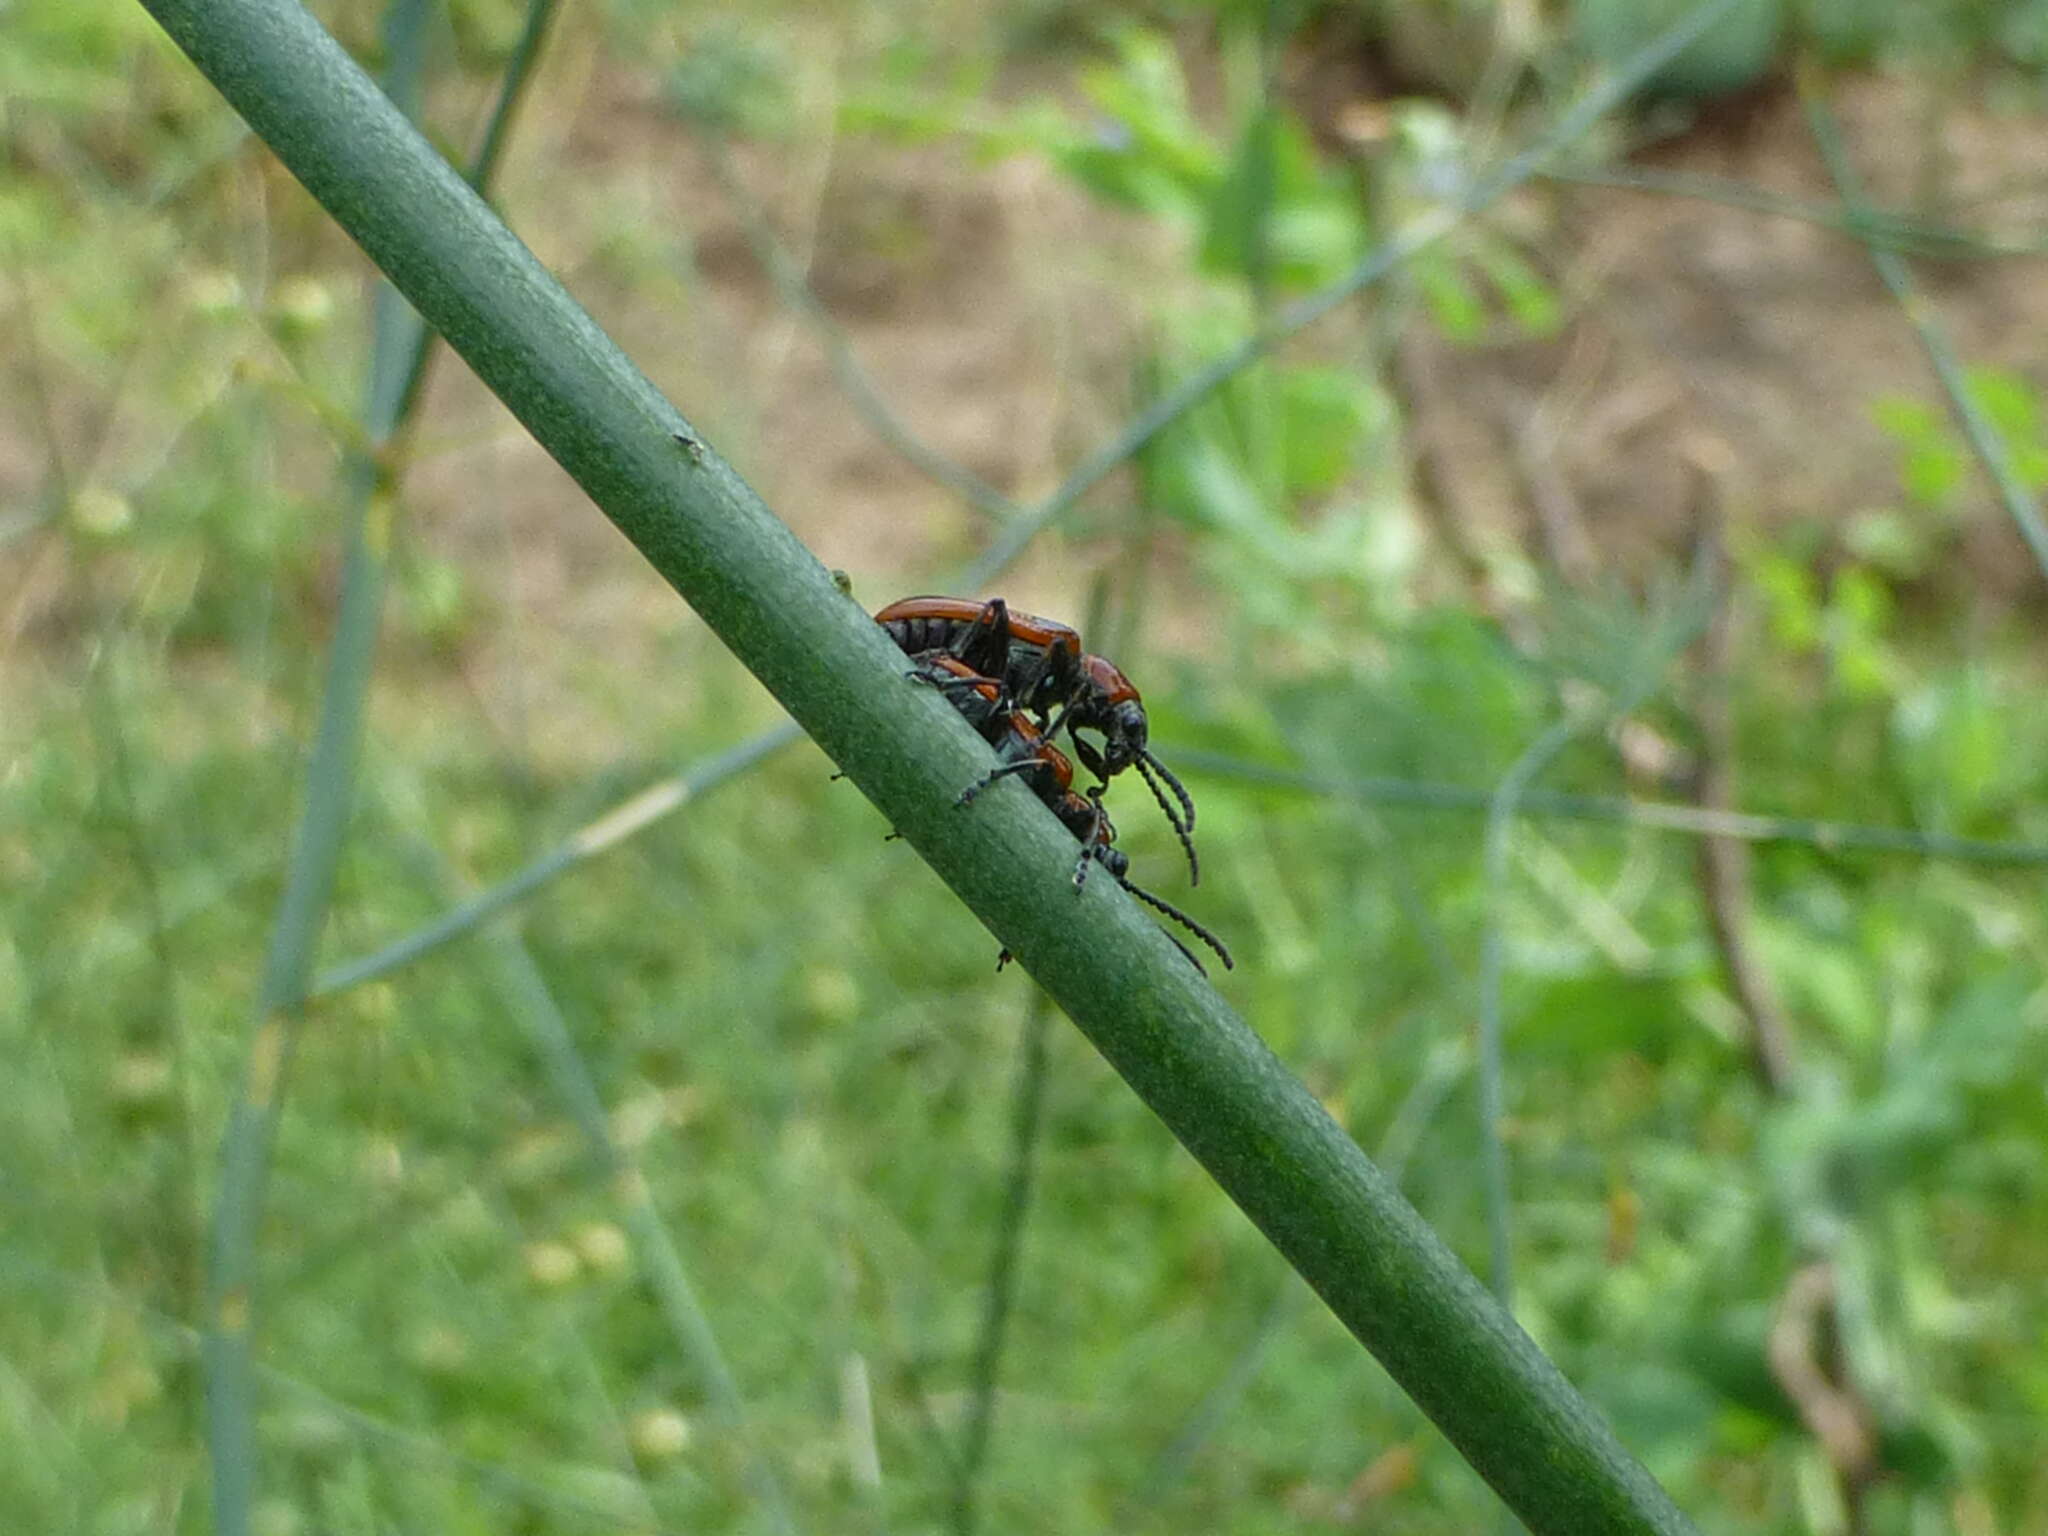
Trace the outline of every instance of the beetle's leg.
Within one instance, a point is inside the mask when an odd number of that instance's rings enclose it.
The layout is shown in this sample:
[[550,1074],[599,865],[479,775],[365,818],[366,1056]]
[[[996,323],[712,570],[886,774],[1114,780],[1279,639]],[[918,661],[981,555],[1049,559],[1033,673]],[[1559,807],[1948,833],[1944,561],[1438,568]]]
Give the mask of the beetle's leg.
[[979,675],[962,675],[925,662],[903,674],[907,679],[931,687],[943,694],[977,730],[984,730],[991,719],[1008,716],[1001,699],[1001,686],[999,680]]
[[964,807],[972,803],[980,793],[1004,777],[1032,772],[1048,767],[1042,758],[1029,757],[1017,761],[1000,764],[961,792],[956,802],[957,806]]
[[[1102,753],[1091,744],[1079,737],[1075,729],[1069,727],[1069,738],[1080,761],[1105,784],[1111,776]],[[1043,733],[1050,739],[1058,724],[1064,721],[1071,710],[1063,711],[1054,726]]]
[[1107,839],[1099,841],[1107,821],[1107,815],[1101,801],[1101,786],[1096,786],[1087,796],[1091,804],[1093,813],[1087,834],[1082,840],[1082,850],[1076,865],[1073,881],[1077,892],[1083,888],[1091,864],[1102,861],[1108,848]]
[[986,603],[974,621],[961,631],[952,648],[952,655],[977,672],[1001,680],[1006,680],[1012,635],[1006,602],[1001,598],[993,598]]

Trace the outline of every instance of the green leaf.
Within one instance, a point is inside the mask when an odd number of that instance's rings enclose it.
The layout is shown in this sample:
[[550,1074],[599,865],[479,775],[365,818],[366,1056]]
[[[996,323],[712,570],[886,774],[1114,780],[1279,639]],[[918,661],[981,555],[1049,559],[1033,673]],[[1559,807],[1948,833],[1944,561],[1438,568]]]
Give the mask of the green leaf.
[[1923,401],[1890,395],[1873,402],[1872,415],[1880,429],[1899,446],[1901,486],[1910,500],[1926,508],[1945,511],[1952,506],[1969,466],[1968,453],[1949,424],[1947,417]]
[[1425,257],[1416,259],[1410,269],[1434,323],[1452,340],[1475,341],[1482,337],[1486,328],[1486,310],[1476,291],[1458,268],[1450,261]]
[[1900,775],[1931,817],[1944,821],[1966,820],[1995,806],[2014,764],[2025,762],[2012,737],[2011,702],[1997,695],[1981,671],[1972,670],[1957,676],[1929,682],[1900,700],[1892,715],[1892,734]]
[[1085,72],[1083,85],[1097,113],[1084,138],[1068,149],[1060,163],[1099,195],[1159,213],[1199,220],[1224,171],[1222,157],[1190,112],[1180,63],[1170,43],[1157,34],[1134,28],[1117,35],[1117,61]]
[[1562,306],[1554,290],[1515,250],[1504,244],[1489,241],[1478,243],[1472,257],[1500,292],[1509,312],[1524,331],[1538,338],[1553,336],[1562,326]]
[[1210,199],[1199,261],[1209,272],[1249,278],[1270,270],[1272,229],[1278,195],[1278,141],[1282,126],[1278,112],[1269,105],[1253,114],[1245,127],[1229,167]]
[[1287,491],[1295,496],[1315,496],[1329,491],[1349,474],[1362,449],[1382,427],[1386,403],[1377,389],[1364,375],[1339,369],[1315,367],[1286,370],[1278,375],[1277,388],[1281,404]]
[[1765,551],[1756,556],[1749,565],[1749,578],[1764,602],[1767,623],[1776,646],[1795,654],[1810,652],[1819,644],[1821,633],[1821,607],[1818,584],[1809,567],[1775,551]]
[[1199,260],[1205,271],[1249,279],[1261,275],[1296,288],[1329,281],[1355,262],[1364,245],[1364,216],[1354,197],[1320,166],[1313,143],[1298,119],[1268,107],[1255,114],[1247,124],[1228,169],[1211,198]]
[[1513,1026],[1513,1044],[1518,1057],[1525,1053],[1533,1059],[1549,1052],[1586,1063],[1622,1051],[1630,1051],[1654,1064],[1664,1061],[1677,1038],[1677,1022],[1685,1017],[1682,990],[1672,977],[1622,974],[1605,968],[1541,982]]
[[2002,370],[1988,367],[1967,370],[1970,393],[2001,435],[2015,446],[2024,445],[2038,446],[2042,441],[2038,394],[2024,377]]

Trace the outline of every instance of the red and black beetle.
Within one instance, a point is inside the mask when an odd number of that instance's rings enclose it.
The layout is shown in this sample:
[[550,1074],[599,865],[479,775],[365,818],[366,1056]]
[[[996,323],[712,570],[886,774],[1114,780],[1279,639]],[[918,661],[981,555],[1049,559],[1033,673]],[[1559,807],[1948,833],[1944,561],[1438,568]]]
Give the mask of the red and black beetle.
[[[1189,861],[1192,882],[1199,883],[1199,867],[1192,839],[1196,808],[1184,786],[1148,748],[1148,723],[1139,692],[1120,669],[1104,658],[1082,651],[1078,633],[1064,624],[1011,610],[1001,597],[984,602],[939,596],[905,598],[884,608],[874,617],[906,653],[915,657],[943,653],[960,661],[971,673],[1001,682],[998,706],[1028,710],[1047,739],[1065,728],[1082,763],[1105,782],[1126,768],[1135,767],[1176,832]],[[1104,741],[1100,751],[1078,735],[1081,730],[1096,732]],[[1168,800],[1162,779],[1179,805]]]
[[[1129,857],[1113,846],[1116,832],[1101,802],[1102,785],[1083,795],[1072,790],[1073,764],[1019,708],[1005,703],[1003,686],[994,678],[977,673],[959,657],[940,651],[922,655],[909,677],[941,689],[998,754],[999,765],[960,792],[956,804],[964,808],[1002,777],[1021,776],[1081,845],[1073,877],[1076,890],[1083,888],[1090,866],[1099,863],[1126,891],[1186,928],[1219,955],[1227,969],[1235,967],[1229,952],[1215,935],[1179,909],[1129,880]],[[1176,944],[1200,972],[1204,967],[1176,938]],[[1009,958],[1006,950],[998,967]]]

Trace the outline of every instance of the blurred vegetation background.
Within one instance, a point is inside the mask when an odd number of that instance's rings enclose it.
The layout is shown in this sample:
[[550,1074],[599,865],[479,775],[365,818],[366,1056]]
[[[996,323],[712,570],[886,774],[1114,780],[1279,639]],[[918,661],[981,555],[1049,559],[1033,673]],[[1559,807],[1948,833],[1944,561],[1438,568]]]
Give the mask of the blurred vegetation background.
[[[0,1046],[0,1524],[26,1533],[210,1530],[196,1325],[229,1110],[276,1040],[249,1026],[277,935],[355,506],[386,581],[347,827],[256,1236],[261,1533],[1471,1530],[1497,1520],[1491,1496],[1020,975],[812,748],[725,758],[777,723],[772,705],[471,378],[444,358],[399,432],[363,405],[378,337],[367,265],[131,3],[17,0],[0,12]],[[1084,627],[1145,689],[1155,745],[1200,801],[1201,887],[1142,797],[1115,796],[1136,877],[1222,932],[1240,958],[1224,989],[1475,1267],[1512,1284],[1519,1317],[1709,1532],[2048,1533],[2048,923],[2043,541],[2048,2],[1745,3],[1555,163],[1223,386],[1029,549],[992,590]],[[1602,0],[761,5],[609,0],[553,18],[494,188],[510,223],[868,605],[937,589],[1151,400],[1475,185],[1683,7]],[[530,17],[514,0],[318,6],[365,63],[417,83],[427,132],[466,161]],[[346,967],[515,878],[521,899],[403,964]]]

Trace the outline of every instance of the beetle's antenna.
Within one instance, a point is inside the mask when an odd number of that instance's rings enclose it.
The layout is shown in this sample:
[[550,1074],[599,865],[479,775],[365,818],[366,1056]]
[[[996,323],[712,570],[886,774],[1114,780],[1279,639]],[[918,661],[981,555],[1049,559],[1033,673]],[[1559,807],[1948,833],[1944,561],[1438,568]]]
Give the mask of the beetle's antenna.
[[[1228,951],[1218,938],[1202,925],[1177,908],[1125,879],[1118,882],[1131,894],[1180,924],[1212,949],[1222,961],[1226,969],[1234,969],[1234,963]],[[1197,970],[1204,970],[1196,961]]]
[[[1192,884],[1199,884],[1199,868],[1191,833],[1194,820],[1192,801],[1178,779],[1147,751],[1132,760],[1179,838],[1189,861]],[[1172,787],[1186,812],[1185,817],[1177,813],[1154,776],[1155,771]]]
[[1175,775],[1148,749],[1139,752],[1139,761],[1162,776],[1172,789],[1184,812],[1183,827],[1191,834],[1196,821],[1195,806],[1189,793]]

